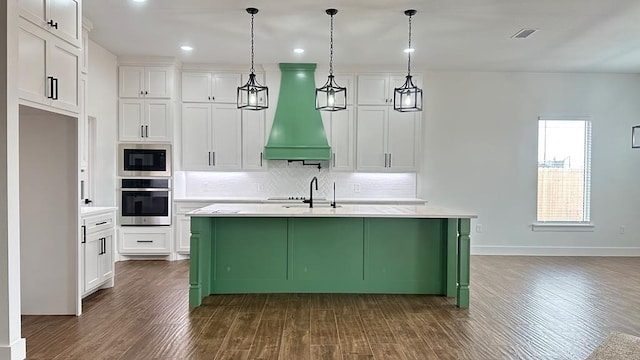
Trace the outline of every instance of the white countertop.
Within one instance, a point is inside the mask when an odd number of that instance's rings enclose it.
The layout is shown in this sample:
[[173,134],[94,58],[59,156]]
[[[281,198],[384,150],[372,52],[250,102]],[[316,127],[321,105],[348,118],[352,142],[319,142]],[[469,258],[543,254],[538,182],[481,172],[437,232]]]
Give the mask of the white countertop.
[[[294,203],[301,203],[301,200],[290,200],[286,199],[278,200],[271,200],[266,198],[244,197],[235,197],[231,198],[174,198],[173,201],[178,202],[211,203],[251,203],[255,204]],[[427,203],[427,200],[416,198],[337,198],[336,201],[339,204],[384,204],[407,205],[421,205]],[[317,201],[320,203],[329,203],[331,199],[324,199],[326,200]]]
[[91,215],[100,213],[105,212],[116,210],[119,208],[115,207],[81,207],[81,215]]
[[370,217],[393,218],[477,218],[477,215],[470,212],[427,205],[342,205],[334,209],[325,205],[319,207],[309,208],[307,204],[294,204],[290,205],[280,204],[248,204],[236,203],[234,204],[214,204],[189,212],[186,216],[207,217]]

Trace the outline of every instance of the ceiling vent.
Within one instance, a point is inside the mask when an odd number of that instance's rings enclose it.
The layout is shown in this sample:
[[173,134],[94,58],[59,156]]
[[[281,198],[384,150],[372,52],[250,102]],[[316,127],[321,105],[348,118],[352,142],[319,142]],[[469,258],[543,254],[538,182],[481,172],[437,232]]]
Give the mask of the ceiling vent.
[[527,38],[534,33],[538,31],[537,29],[522,29],[512,36],[512,38],[521,39]]

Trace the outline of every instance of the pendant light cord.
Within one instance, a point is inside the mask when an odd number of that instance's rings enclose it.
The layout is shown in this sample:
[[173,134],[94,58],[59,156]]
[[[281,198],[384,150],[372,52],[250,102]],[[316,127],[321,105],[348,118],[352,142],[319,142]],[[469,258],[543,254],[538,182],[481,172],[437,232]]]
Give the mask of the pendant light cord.
[[253,75],[254,72],[254,14],[251,14],[251,68],[250,70]]
[[331,18],[330,23],[330,64],[329,62],[330,70],[330,76],[333,76],[333,15],[331,15],[330,18]]
[[408,76],[410,76],[411,64],[411,42],[412,26],[411,28],[412,22],[412,17],[410,14],[409,19],[409,27],[408,46]]

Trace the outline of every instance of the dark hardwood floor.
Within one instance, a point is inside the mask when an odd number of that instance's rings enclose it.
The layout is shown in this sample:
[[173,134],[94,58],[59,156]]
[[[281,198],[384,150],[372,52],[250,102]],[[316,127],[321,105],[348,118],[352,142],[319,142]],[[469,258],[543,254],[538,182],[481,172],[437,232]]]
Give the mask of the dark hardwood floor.
[[116,288],[98,292],[85,300],[83,316],[23,316],[23,335],[27,340],[27,359],[281,359],[285,360],[330,359],[584,359],[611,330],[640,336],[640,258],[494,257],[473,256],[472,260],[471,303],[469,310],[455,308],[454,300],[438,296],[323,294],[261,294],[213,296],[206,298],[203,306],[190,310],[188,306],[188,262],[134,261],[117,263]]

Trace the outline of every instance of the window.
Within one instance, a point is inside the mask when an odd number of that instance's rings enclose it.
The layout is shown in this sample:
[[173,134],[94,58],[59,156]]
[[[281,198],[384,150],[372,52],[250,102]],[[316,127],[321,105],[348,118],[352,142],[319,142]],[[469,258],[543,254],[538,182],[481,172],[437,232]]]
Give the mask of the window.
[[590,180],[591,146],[591,123],[589,119],[581,118],[541,118],[539,119],[538,138],[538,169],[537,222],[546,223],[588,224],[590,220]]

